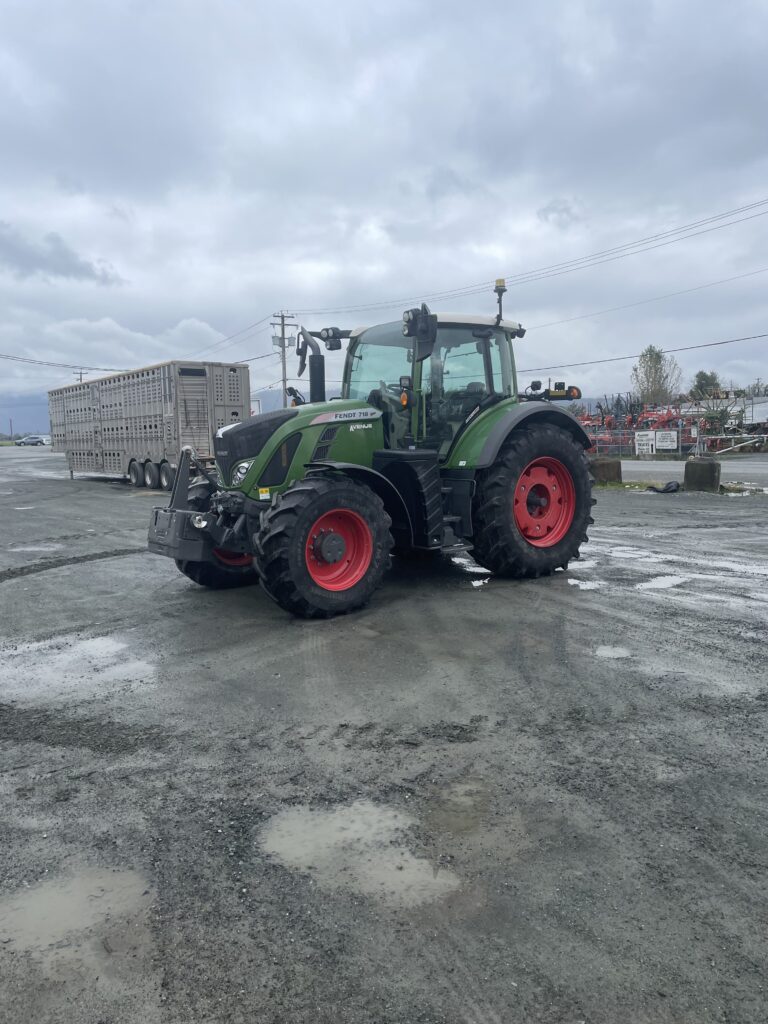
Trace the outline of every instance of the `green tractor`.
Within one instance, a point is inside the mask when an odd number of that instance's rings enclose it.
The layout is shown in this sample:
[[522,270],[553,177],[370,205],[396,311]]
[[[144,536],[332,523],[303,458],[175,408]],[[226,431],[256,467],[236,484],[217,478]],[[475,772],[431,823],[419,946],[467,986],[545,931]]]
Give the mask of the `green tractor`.
[[[579,390],[559,385],[536,396],[518,393],[512,342],[526,333],[519,324],[502,317],[504,282],[497,282],[498,315],[480,316],[431,313],[426,305],[406,311],[401,321],[355,330],[298,331],[299,377],[309,360],[310,401],[294,392],[294,405],[221,428],[215,438],[216,470],[205,467],[189,449],[183,452],[169,507],[153,509],[149,532],[149,550],[173,558],[180,571],[198,584],[215,589],[259,583],[282,608],[301,617],[325,617],[363,607],[381,583],[392,554],[469,550],[477,563],[503,578],[546,576],[577,558],[592,518],[591,478],[586,453],[591,441],[574,416],[552,404],[552,400],[580,398]],[[340,398],[326,401],[324,360],[319,343],[337,351],[348,341]]]

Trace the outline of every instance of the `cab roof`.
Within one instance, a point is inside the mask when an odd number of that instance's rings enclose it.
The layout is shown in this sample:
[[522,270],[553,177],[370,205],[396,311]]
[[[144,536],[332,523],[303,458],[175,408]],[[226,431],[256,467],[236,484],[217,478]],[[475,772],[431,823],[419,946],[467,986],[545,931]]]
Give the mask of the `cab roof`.
[[[498,326],[505,330],[515,333],[523,328],[520,323],[503,318],[497,326],[496,315],[479,315],[460,313],[447,313],[436,312],[438,325],[451,326],[469,326],[474,327],[481,326],[494,327]],[[356,327],[350,334],[350,339],[354,339],[374,325]],[[389,324],[375,326],[401,326],[402,321],[394,321]]]

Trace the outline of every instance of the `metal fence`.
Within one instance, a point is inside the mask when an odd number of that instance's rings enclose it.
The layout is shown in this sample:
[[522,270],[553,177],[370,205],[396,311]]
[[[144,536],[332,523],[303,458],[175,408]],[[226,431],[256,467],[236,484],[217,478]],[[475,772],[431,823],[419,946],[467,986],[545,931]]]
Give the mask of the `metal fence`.
[[[737,450],[743,452],[764,450],[768,444],[768,437],[761,435],[740,434],[702,435],[696,438],[684,431],[681,437],[678,432],[677,448],[656,448],[653,453],[648,453],[649,459],[661,456],[685,458],[691,455]],[[594,442],[589,451],[591,455],[622,457],[634,457],[637,453],[634,430],[600,430],[591,435]]]

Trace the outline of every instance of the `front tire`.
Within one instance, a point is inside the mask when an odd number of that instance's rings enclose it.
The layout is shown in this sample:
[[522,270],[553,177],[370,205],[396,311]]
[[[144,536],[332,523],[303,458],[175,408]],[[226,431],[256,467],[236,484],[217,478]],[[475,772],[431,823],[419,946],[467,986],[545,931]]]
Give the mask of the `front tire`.
[[585,450],[566,430],[547,423],[536,423],[512,431],[493,466],[478,475],[478,485],[473,508],[473,557],[482,566],[501,576],[521,578],[548,575],[558,568],[567,568],[569,561],[578,558],[580,545],[588,541],[587,530],[592,521],[592,479]]
[[390,531],[391,521],[380,498],[364,484],[340,475],[319,474],[309,476],[289,487],[262,516],[261,526],[254,538],[258,571],[265,591],[286,611],[303,618],[323,618],[364,607],[380,584],[389,565],[392,542]]
[[196,562],[176,560],[176,565],[180,572],[199,585],[211,590],[224,590],[254,585],[259,581],[251,556],[225,552],[213,552],[215,561]]
[[[176,560],[175,563],[180,572],[197,584],[208,589],[217,590],[232,589],[256,584],[259,580],[252,555],[213,549],[210,560],[202,561],[190,561]],[[210,508],[211,486],[206,482],[190,484],[187,497],[187,508],[204,513]]]

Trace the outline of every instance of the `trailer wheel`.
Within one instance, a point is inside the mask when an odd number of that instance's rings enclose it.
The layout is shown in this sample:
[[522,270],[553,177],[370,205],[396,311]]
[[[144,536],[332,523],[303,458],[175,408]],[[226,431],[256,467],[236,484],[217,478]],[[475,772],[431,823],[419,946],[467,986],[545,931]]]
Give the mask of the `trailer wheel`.
[[588,540],[587,531],[592,521],[592,479],[584,449],[567,431],[547,423],[534,422],[529,426],[513,430],[493,466],[479,474],[473,510],[473,557],[482,566],[501,576],[522,578],[548,575],[558,568],[567,568],[569,561],[578,558],[580,545]]
[[160,471],[158,465],[148,460],[144,465],[144,480],[145,486],[151,489],[158,489],[160,485]]
[[129,464],[128,474],[131,485],[135,487],[144,487],[144,477],[143,468],[140,463],[134,460]]
[[172,468],[169,463],[164,461],[160,465],[159,475],[160,477],[160,485],[163,490],[168,491],[172,490],[175,478],[175,472]]

